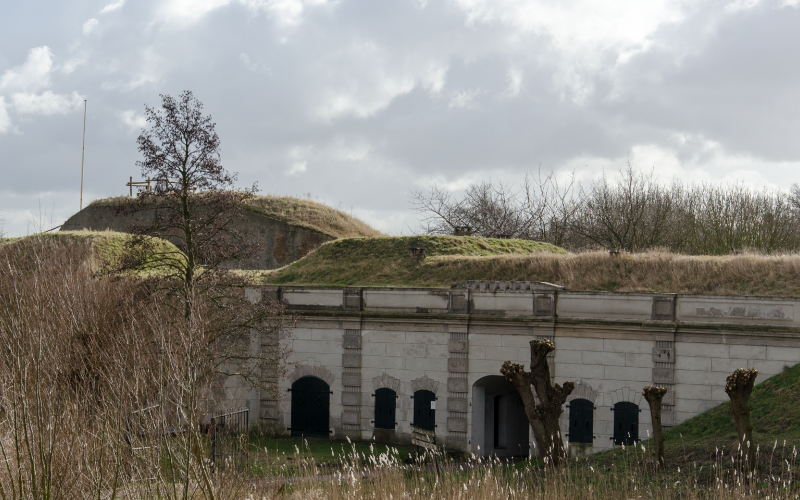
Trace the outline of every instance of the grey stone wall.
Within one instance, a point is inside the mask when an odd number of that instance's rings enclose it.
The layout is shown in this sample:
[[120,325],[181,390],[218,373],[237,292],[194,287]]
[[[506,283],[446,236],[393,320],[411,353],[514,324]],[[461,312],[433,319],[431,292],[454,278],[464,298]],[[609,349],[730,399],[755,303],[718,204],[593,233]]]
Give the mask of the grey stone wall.
[[[291,263],[306,255],[325,242],[335,239],[331,236],[315,230],[297,226],[253,212],[247,212],[246,219],[237,224],[236,228],[264,245],[264,250],[244,261],[227,263],[230,267],[240,269],[275,269]],[[144,223],[152,217],[152,211],[147,210],[129,215],[117,214],[115,207],[90,205],[68,219],[61,227],[61,231],[84,230],[100,231],[109,230],[120,232],[128,232],[133,222]]]

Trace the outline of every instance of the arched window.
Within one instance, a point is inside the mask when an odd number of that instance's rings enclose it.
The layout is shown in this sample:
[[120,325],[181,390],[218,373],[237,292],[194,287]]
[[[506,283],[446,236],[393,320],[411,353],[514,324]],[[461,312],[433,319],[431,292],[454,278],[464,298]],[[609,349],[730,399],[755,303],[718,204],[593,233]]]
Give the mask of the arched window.
[[374,427],[380,429],[395,429],[396,421],[395,422],[396,400],[397,396],[394,390],[386,388],[381,388],[376,390],[375,395],[375,410]]
[[311,376],[307,376],[299,379],[292,384],[291,413],[291,436],[318,437],[329,437],[329,420],[330,392],[329,385],[321,379]]
[[638,435],[639,417],[639,406],[630,402],[619,402],[614,405],[614,430],[613,439],[615,445],[631,445],[639,441]]
[[436,398],[433,392],[426,390],[419,390],[414,393],[414,413],[413,426],[432,431],[435,430],[435,402]]
[[592,402],[586,399],[578,399],[571,400],[567,406],[569,409],[569,429],[568,434],[569,442],[574,443],[593,443],[593,414],[594,406]]

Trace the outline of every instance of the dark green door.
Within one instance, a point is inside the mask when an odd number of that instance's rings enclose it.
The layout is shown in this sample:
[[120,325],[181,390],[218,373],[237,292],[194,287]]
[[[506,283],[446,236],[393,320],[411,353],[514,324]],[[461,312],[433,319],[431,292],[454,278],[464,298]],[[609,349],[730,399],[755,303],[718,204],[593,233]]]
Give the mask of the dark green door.
[[569,442],[578,443],[593,443],[593,411],[594,407],[592,402],[585,399],[574,399],[568,404],[569,410]]
[[307,376],[299,379],[292,384],[291,423],[291,435],[309,437],[329,437],[329,413],[330,391],[329,385],[318,377]]
[[629,446],[639,441],[638,437],[639,409],[638,405],[628,402],[619,402],[614,405],[614,434],[613,439],[615,445],[619,445],[624,444]]
[[414,393],[414,416],[413,425],[420,428],[432,431],[435,430],[435,402],[436,398],[433,392],[426,390],[419,390]]
[[376,389],[375,398],[375,417],[374,422],[375,428],[382,429],[395,429],[395,420],[396,400],[397,396],[394,390],[386,388]]

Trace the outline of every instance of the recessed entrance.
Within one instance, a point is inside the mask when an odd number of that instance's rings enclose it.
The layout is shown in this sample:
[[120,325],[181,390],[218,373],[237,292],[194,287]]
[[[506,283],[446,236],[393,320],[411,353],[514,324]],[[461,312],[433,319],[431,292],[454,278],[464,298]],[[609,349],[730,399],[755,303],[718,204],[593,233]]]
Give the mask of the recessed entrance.
[[325,438],[329,437],[329,421],[330,389],[328,384],[321,379],[311,376],[305,376],[294,382],[291,389],[291,436],[317,437]]
[[525,456],[529,455],[529,425],[521,399],[512,384],[507,381],[501,376],[492,375],[481,378],[473,385],[472,394],[472,449],[476,454],[485,455],[496,455],[500,457]]

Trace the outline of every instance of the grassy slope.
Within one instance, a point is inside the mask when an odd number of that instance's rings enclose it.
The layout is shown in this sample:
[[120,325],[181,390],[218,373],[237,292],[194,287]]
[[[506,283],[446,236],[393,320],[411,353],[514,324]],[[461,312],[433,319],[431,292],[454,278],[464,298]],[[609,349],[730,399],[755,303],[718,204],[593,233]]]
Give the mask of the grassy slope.
[[[568,253],[551,245],[521,240],[497,240],[484,238],[419,236],[413,237],[342,240],[328,244],[288,267],[261,275],[266,283],[281,284],[447,287],[456,282],[468,280],[523,280],[551,282],[576,290],[719,295],[800,296],[800,255],[769,256],[759,255],[715,256],[689,256],[658,252],[649,252],[611,257],[605,252]],[[407,246],[426,246],[428,258],[418,265],[412,264],[407,257]]]
[[[277,270],[257,273],[259,281],[275,284],[357,285],[362,286],[447,286],[458,281],[477,279],[494,279],[490,271],[494,257],[499,255],[524,254],[525,259],[534,252],[566,252],[551,245],[532,241],[444,236],[414,236],[409,237],[352,238],[328,242],[299,261]],[[413,263],[409,257],[408,247],[424,247],[428,257],[420,264]],[[469,257],[484,265],[472,264],[465,268],[451,266],[453,256]],[[520,274],[513,279],[531,279]]]
[[[759,461],[761,469],[777,466],[785,455],[791,462],[793,446],[800,446],[800,363],[764,381],[754,388],[750,401],[754,440],[760,446]],[[724,451],[724,457],[721,462],[729,463],[731,453],[737,451],[738,439],[729,401],[725,402],[670,429],[665,434],[665,459],[670,469],[705,466],[706,479],[711,477],[711,465],[720,458],[719,451]],[[616,461],[630,462],[641,457],[640,450],[628,448],[627,453],[632,453],[633,457],[618,449],[600,453],[589,457],[592,463],[607,466]],[[643,441],[642,445],[650,452],[652,448],[650,441]]]
[[[8,238],[0,241],[0,245],[5,244],[24,244],[34,238],[54,241],[64,245],[68,245],[73,242],[81,242],[90,241],[95,251],[94,255],[99,260],[94,264],[99,266],[101,262],[105,262],[112,261],[123,252],[125,241],[131,237],[129,234],[110,231],[59,231],[50,233],[39,233],[24,237],[16,238]],[[161,243],[167,251],[177,250],[172,243],[163,240]]]
[[[287,196],[262,196],[258,195],[244,207],[248,210],[295,225],[319,231],[337,238],[366,237],[382,236],[382,233],[355,217],[320,202]],[[96,206],[117,206],[128,202],[132,199],[128,195],[95,200],[89,204]]]

